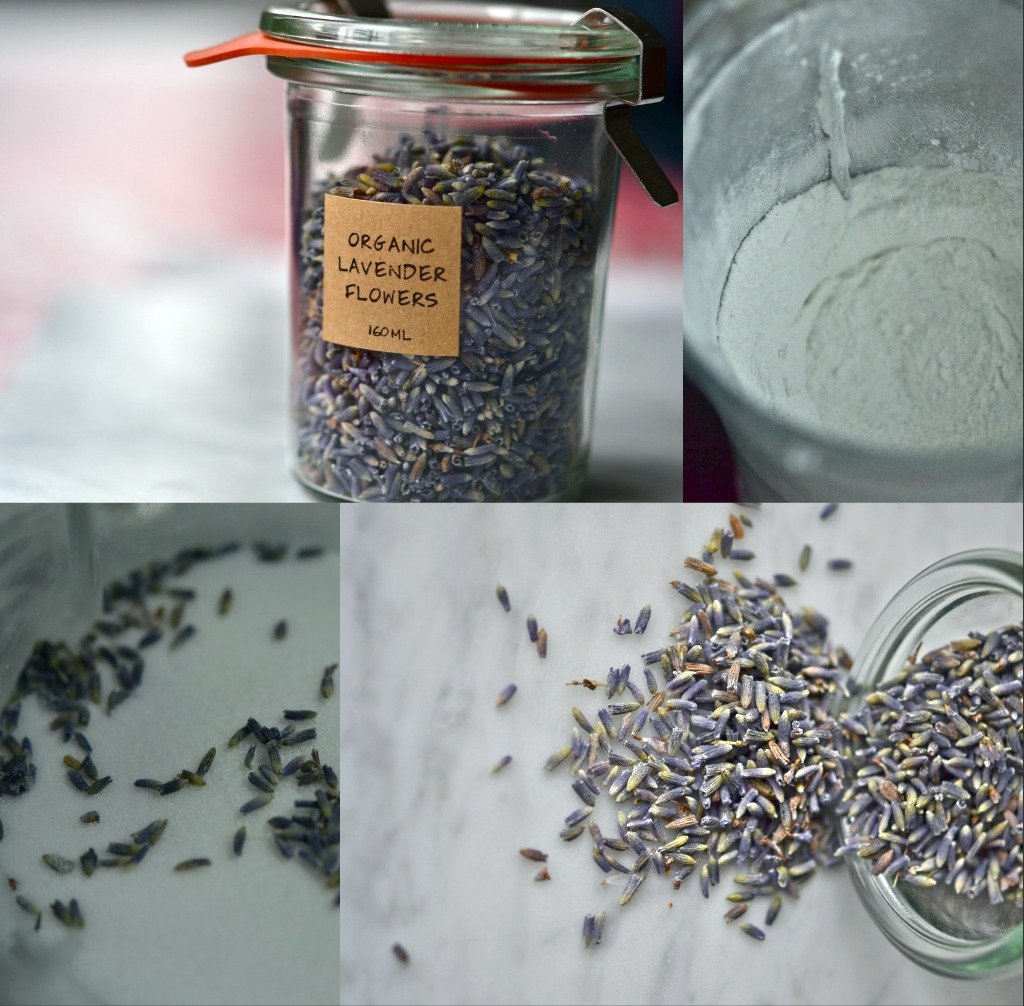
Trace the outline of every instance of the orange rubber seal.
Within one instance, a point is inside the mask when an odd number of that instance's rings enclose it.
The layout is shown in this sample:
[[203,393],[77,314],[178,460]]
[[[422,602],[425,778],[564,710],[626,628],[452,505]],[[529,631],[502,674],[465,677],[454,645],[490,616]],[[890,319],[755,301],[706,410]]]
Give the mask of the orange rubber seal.
[[[243,56],[257,55],[338,62],[382,63],[403,66],[414,66],[472,70],[524,64],[524,60],[520,58],[477,56],[468,59],[460,56],[371,52],[289,42],[274,38],[260,31],[254,31],[214,46],[186,53],[184,60],[188,67],[199,67]],[[529,58],[531,64],[557,64],[565,62],[564,58]],[[618,61],[618,57],[597,57],[587,62],[606,63]]]

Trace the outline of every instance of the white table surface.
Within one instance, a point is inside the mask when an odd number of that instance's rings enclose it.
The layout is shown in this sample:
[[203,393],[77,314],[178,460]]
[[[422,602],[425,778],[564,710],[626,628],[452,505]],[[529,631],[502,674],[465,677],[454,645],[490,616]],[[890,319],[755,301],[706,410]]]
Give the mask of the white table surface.
[[[661,645],[685,602],[666,585],[729,512],[723,505],[517,508],[342,508],[342,841],[347,863],[342,905],[342,995],[345,1003],[531,1003],[976,1004],[1021,1003],[1021,980],[957,982],[922,971],[893,948],[869,919],[842,868],[812,877],[798,902],[788,901],[762,944],[723,924],[725,883],[704,902],[694,876],[677,892],[653,873],[626,909],[617,908],[619,887],[602,887],[585,838],[569,845],[557,839],[563,817],[578,804],[564,774],[546,774],[541,765],[549,753],[568,740],[574,703],[592,715],[600,698],[565,681],[586,676],[602,679],[606,669]],[[1021,549],[1021,506],[845,505],[826,523],[811,505],[791,504],[751,514],[756,527],[744,543],[759,554],[751,572],[796,572],[797,555],[805,540],[816,549],[811,566],[790,596],[793,603],[812,603],[831,618],[834,638],[854,652],[880,607],[920,568],[953,552],[984,545]],[[604,945],[585,951],[579,942],[582,917],[603,908],[609,913]],[[617,614],[633,617],[645,601],[654,606],[647,635],[618,637],[611,632]],[[531,611],[550,632],[549,658],[541,661],[527,639],[524,620]],[[517,855],[527,845],[549,852],[550,883],[533,882],[538,867]],[[843,574],[824,571],[826,557],[852,557],[856,568]],[[507,707],[495,709],[495,696],[511,681],[520,688]],[[493,594],[499,579],[509,591],[513,612],[504,614]],[[403,966],[389,952],[395,940],[406,946],[412,962]],[[497,776],[488,770],[506,752],[515,760]]]
[[[45,332],[14,372],[9,388],[0,395],[0,500],[173,501],[287,501],[313,498],[290,476],[287,453],[285,272],[283,262],[253,259],[229,265],[222,259],[203,261],[168,262],[124,290],[86,289],[70,293],[55,308]],[[681,277],[678,270],[611,264],[587,499],[677,500],[682,496],[682,386]]]

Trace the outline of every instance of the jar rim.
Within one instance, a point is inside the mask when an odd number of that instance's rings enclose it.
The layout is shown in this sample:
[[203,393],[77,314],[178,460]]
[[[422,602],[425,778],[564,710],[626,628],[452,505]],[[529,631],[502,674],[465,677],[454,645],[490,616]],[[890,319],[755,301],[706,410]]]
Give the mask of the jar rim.
[[287,41],[352,50],[394,54],[418,53],[436,56],[505,56],[526,58],[547,57],[570,61],[592,61],[637,55],[637,40],[617,25],[581,23],[581,11],[516,3],[475,3],[464,0],[390,0],[389,7],[395,15],[388,19],[373,19],[325,12],[309,1],[268,7],[261,14],[260,29],[269,35]]
[[856,679],[862,681],[865,668],[879,668],[889,663],[893,657],[905,656],[909,650],[896,650],[897,646],[903,645],[923,617],[937,605],[944,602],[950,590],[958,586],[969,586],[990,592],[1001,591],[1024,599],[1024,555],[1009,549],[995,548],[981,548],[955,553],[933,563],[917,573],[895,593],[878,615],[865,636],[853,672]]
[[[901,664],[937,619],[932,617],[950,610],[950,604],[986,595],[1002,594],[1024,600],[1024,554],[1010,550],[989,547],[952,554],[921,570],[897,591],[876,618],[867,633],[852,672],[852,681],[863,686],[863,693],[881,684],[895,663]],[[1001,934],[970,940],[944,933],[909,910],[884,876],[873,876],[866,861],[846,856],[848,871],[861,902],[888,940],[915,963],[935,973],[957,978],[991,978],[1020,972],[1024,925],[1019,922]],[[850,840],[845,819],[839,821],[845,842]],[[850,709],[849,702],[843,702],[837,713]]]
[[427,97],[443,97],[458,89],[483,96],[533,100],[600,99],[631,103],[660,99],[664,94],[644,94],[644,40],[615,18],[586,15],[578,9],[541,7],[525,3],[472,3],[465,0],[389,0],[390,19],[371,19],[330,12],[314,0],[269,7],[261,14],[260,31],[278,42],[338,52],[336,56],[272,58],[267,65],[275,75],[311,83],[332,80],[335,86],[370,93],[399,93],[412,87],[427,91]]

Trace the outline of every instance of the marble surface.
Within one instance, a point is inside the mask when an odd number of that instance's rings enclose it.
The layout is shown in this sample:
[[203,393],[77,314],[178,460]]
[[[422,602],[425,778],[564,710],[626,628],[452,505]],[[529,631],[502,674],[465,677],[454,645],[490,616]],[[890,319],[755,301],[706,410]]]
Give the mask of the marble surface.
[[[313,497],[290,476],[286,400],[287,352],[284,268],[280,261],[242,257],[229,266],[219,259],[169,261],[116,292],[105,286],[71,292],[54,308],[45,333],[0,394],[0,500],[173,501],[298,501]],[[682,390],[681,279],[678,268],[626,263],[611,265],[597,389],[590,472],[585,491],[587,499],[678,500],[682,493]]]
[[[563,817],[578,804],[564,775],[543,772],[544,758],[568,739],[573,704],[592,714],[598,700],[567,680],[603,676],[606,669],[660,645],[683,605],[667,583],[729,513],[720,505],[609,507],[342,508],[342,842],[348,852],[342,904],[342,997],[344,1003],[601,1003],[988,1004],[1021,1002],[1021,980],[957,982],[926,973],[891,947],[863,910],[843,868],[813,877],[798,902],[786,902],[765,943],[756,943],[722,922],[725,886],[704,902],[693,877],[677,893],[653,874],[625,909],[618,909],[619,887],[603,887],[584,838],[569,845],[557,839]],[[1021,506],[845,505],[826,523],[809,504],[766,506],[744,544],[759,553],[754,572],[794,571],[801,544],[811,542],[816,554],[790,599],[813,604],[832,618],[834,638],[854,651],[880,608],[905,581],[931,561],[971,547],[1022,548]],[[585,912],[609,911],[604,945],[584,951],[578,935]],[[645,601],[654,607],[645,637],[613,635],[616,615],[634,616]],[[524,620],[531,611],[550,632],[549,658],[541,661],[527,639]],[[550,883],[534,882],[538,867],[517,855],[527,845],[549,852]],[[850,556],[857,565],[847,573],[828,573],[825,558]],[[499,578],[511,596],[512,614],[503,613],[493,594]],[[495,709],[496,694],[512,681],[520,687],[508,706]],[[404,966],[389,951],[398,940],[412,959]],[[489,768],[505,753],[514,761],[497,776]]]
[[[198,591],[187,617],[198,634],[173,653],[162,643],[148,649],[141,688],[110,716],[94,709],[87,732],[98,768],[114,782],[93,798],[70,788],[60,758],[78,747],[61,745],[45,724],[53,716],[32,699],[24,701],[18,735],[32,737],[38,778],[28,794],[0,800],[5,833],[0,850],[0,1004],[337,1003],[340,918],[332,890],[300,863],[284,861],[275,848],[265,819],[293,812],[293,800],[314,795],[284,779],[272,804],[244,818],[237,809],[255,794],[242,763],[248,743],[229,749],[226,740],[250,716],[283,727],[283,708],[316,709],[316,745],[325,763],[337,766],[340,706],[319,696],[321,669],[338,657],[337,506],[270,507],[119,508],[88,511],[94,555],[73,545],[53,563],[64,581],[77,581],[91,561],[101,584],[139,560],[163,556],[199,542],[213,544],[249,535],[327,547],[322,558],[258,564],[248,550],[199,567],[178,583]],[[36,590],[36,629],[51,639],[77,639],[83,623],[98,615],[98,591],[79,581],[70,585],[50,583],[43,563]],[[102,858],[108,842],[121,841],[159,817],[170,820],[162,839],[135,869],[57,876],[40,862],[41,852],[57,853],[75,860],[92,845]],[[181,768],[193,769],[211,744],[219,749],[204,786],[163,797],[131,786],[136,777],[169,779]],[[64,929],[49,912],[51,901],[78,898],[87,923],[82,931]],[[0,702],[5,701],[21,665],[16,640],[0,648]],[[44,911],[40,929],[17,907],[6,878],[18,880],[18,892]],[[206,870],[176,874],[173,864],[203,855],[213,862]],[[8,532],[32,530],[0,508],[0,545]],[[231,852],[232,835],[244,823],[249,834],[241,858]],[[219,617],[217,602],[226,585],[234,590],[232,611]],[[289,622],[286,639],[271,640],[271,628],[283,617]],[[100,822],[86,827],[78,817],[89,808],[100,812]],[[57,552],[62,552],[59,511],[51,515]],[[0,591],[22,608],[33,600]],[[281,749],[286,760],[311,746]],[[117,641],[134,643],[137,634],[128,633]],[[0,620],[10,614],[0,603]]]

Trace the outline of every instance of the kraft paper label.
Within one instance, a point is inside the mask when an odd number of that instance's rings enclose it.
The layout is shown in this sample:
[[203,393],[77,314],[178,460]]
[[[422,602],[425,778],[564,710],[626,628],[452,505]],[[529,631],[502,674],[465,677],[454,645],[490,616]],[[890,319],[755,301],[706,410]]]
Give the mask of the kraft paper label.
[[376,202],[329,194],[325,195],[323,318],[323,338],[333,343],[376,351],[427,356],[459,356],[462,208],[453,206],[427,206]]

